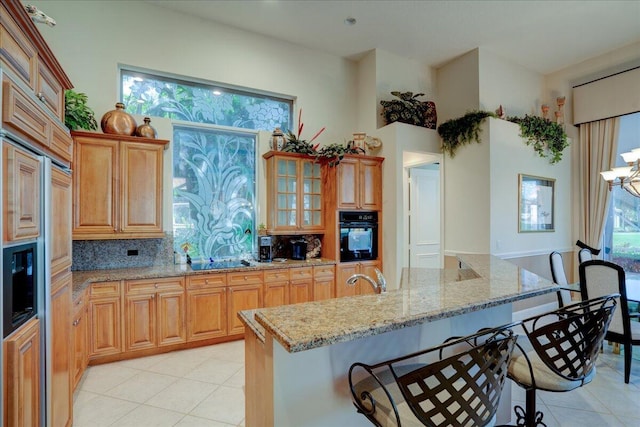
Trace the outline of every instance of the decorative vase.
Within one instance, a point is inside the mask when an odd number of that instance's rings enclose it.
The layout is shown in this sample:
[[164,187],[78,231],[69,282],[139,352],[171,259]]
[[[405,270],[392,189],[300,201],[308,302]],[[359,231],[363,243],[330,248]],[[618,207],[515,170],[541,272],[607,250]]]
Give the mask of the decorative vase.
[[101,127],[103,132],[109,134],[127,135],[131,136],[135,134],[137,125],[135,119],[125,111],[125,106],[123,103],[119,102],[115,104],[115,110],[111,110],[104,114],[101,120]]
[[140,125],[136,128],[135,135],[141,137],[149,138],[153,139],[157,138],[157,133],[154,127],[153,128],[150,124],[151,121],[149,117],[144,117],[144,124]]
[[286,143],[286,140],[282,131],[279,127],[277,127],[272,134],[270,141],[270,149],[276,151],[281,151],[284,147]]

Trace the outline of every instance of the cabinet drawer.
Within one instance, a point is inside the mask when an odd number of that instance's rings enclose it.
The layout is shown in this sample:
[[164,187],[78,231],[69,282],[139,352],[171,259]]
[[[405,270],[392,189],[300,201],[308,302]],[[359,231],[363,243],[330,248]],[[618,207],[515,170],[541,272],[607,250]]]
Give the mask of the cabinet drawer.
[[35,89],[36,97],[57,117],[62,121],[64,120],[64,89],[60,83],[46,65],[42,61],[38,61],[38,72],[36,78],[36,85]]
[[289,275],[289,269],[277,269],[273,270],[264,270],[264,278],[266,283],[273,282],[284,281],[288,281],[290,276]]
[[216,274],[212,274],[189,276],[187,278],[187,289],[196,289],[211,288],[222,287],[226,286],[227,280],[227,273],[218,273]]
[[184,279],[181,277],[171,277],[169,278],[146,279],[142,280],[132,280],[126,281],[126,294],[137,293],[145,293],[165,291],[184,290]]
[[36,50],[27,37],[22,31],[19,26],[9,14],[3,5],[0,6],[0,58],[4,64],[23,80],[30,88],[35,88],[36,73],[36,69],[38,61]]
[[67,129],[60,126],[54,123],[51,127],[51,132],[50,149],[52,153],[69,163],[72,161],[73,141]]
[[314,266],[314,277],[333,277],[335,274],[335,266],[331,265],[326,265],[324,266]]
[[240,272],[228,273],[228,284],[231,285],[254,284],[263,284],[263,271],[249,271],[247,272]]
[[313,277],[312,267],[301,267],[299,268],[291,268],[290,273],[290,279],[293,280],[305,279],[309,279]]
[[91,284],[89,293],[91,298],[114,297],[120,297],[120,284],[119,280],[114,282],[107,282],[93,283]]
[[87,295],[87,290],[85,290],[79,295],[74,299],[72,307],[72,313],[74,317],[78,317],[83,310],[84,312]]
[[40,105],[38,105],[30,98],[13,82],[5,75],[3,77],[3,100],[2,123],[17,133],[45,147],[49,148],[49,137],[51,133],[51,121],[47,116]]

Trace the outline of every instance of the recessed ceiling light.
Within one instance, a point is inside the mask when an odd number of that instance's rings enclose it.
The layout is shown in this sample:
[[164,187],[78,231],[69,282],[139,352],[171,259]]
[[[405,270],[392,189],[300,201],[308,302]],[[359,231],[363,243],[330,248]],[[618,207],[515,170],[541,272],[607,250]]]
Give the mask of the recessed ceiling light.
[[347,17],[344,21],[345,25],[350,26],[351,26],[355,25],[357,21],[356,20],[354,17]]

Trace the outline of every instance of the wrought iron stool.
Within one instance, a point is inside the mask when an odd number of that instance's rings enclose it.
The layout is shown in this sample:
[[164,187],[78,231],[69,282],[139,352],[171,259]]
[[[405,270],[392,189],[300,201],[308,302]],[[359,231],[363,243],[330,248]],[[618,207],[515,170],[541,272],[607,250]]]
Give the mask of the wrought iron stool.
[[439,346],[373,365],[354,363],[349,370],[349,382],[355,408],[377,426],[431,426],[435,427],[452,426],[484,426],[493,425],[501,394],[507,375],[507,368],[515,345],[516,335],[506,326],[500,328],[483,330],[470,336],[452,339]]
[[590,382],[596,374],[595,364],[599,350],[617,304],[618,293],[580,302],[521,321],[526,336],[518,336],[517,346],[509,365],[508,376],[526,391],[526,410],[519,406],[515,407],[517,426],[546,426],[543,421],[543,413],[536,410],[536,390],[559,392],[570,391]]

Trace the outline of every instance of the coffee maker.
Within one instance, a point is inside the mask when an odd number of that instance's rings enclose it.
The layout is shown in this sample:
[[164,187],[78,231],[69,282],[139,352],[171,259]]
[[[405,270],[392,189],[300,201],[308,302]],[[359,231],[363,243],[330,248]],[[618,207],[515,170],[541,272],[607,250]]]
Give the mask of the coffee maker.
[[272,236],[258,236],[259,256],[259,262],[272,262]]

